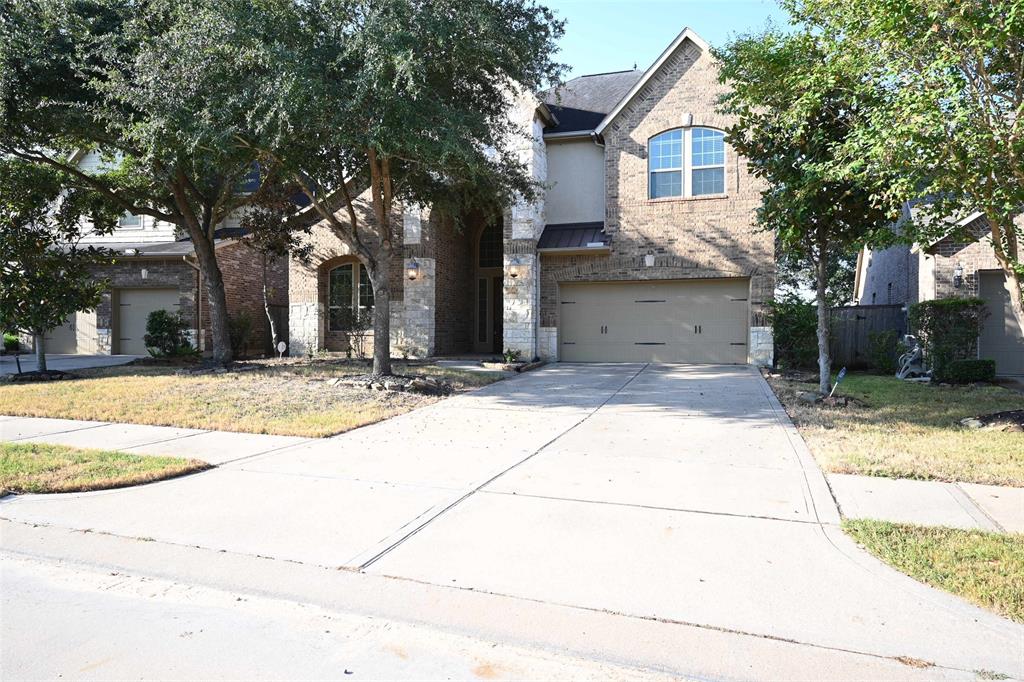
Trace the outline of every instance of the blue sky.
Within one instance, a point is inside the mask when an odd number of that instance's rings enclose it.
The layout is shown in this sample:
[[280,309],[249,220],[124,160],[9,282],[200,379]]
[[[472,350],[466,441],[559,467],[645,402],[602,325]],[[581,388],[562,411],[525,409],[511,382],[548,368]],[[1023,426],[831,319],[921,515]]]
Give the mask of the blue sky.
[[779,26],[787,25],[786,15],[773,0],[540,0],[568,22],[557,59],[570,67],[565,79],[580,75],[629,69],[636,63],[641,70],[649,66],[685,26],[689,26],[715,47],[720,45],[733,35],[763,28],[770,17]]

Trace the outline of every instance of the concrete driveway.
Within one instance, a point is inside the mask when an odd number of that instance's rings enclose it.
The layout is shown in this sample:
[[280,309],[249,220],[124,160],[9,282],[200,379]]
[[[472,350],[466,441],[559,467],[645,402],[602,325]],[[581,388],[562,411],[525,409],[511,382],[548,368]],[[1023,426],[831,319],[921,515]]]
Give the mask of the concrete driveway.
[[[824,478],[761,376],[753,368],[732,366],[554,365],[342,436],[239,459],[209,472],[133,489],[51,497],[22,496],[0,502],[0,516],[14,521],[104,532],[118,536],[358,572],[361,579],[397,580],[453,595],[465,590],[537,605],[555,606],[738,635],[751,647],[764,638],[870,662],[907,657],[934,664],[932,677],[986,670],[1021,678],[1024,627],[914,582],[869,557],[838,530],[838,512]],[[689,658],[658,650],[679,671],[706,674],[697,651]]]
[[[69,371],[88,368],[114,366],[128,363],[142,356],[128,355],[97,355],[75,354],[47,354],[47,369],[52,370]],[[18,373],[17,362],[13,355],[1,355],[0,360],[0,375]],[[25,372],[37,370],[37,365],[35,355],[30,353],[20,355],[21,370]]]

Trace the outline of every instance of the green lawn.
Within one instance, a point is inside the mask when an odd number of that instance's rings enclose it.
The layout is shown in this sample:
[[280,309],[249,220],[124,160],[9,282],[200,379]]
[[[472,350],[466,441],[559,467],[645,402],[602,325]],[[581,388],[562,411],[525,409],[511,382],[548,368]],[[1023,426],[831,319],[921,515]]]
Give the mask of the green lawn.
[[34,443],[0,443],[0,492],[50,493],[86,491],[135,485],[168,478],[209,468],[210,464],[197,460],[172,457],[141,456],[118,452],[74,448],[65,446]]
[[892,477],[1024,486],[1024,434],[962,428],[957,422],[963,418],[1000,411],[1024,408],[1024,394],[996,386],[974,387],[964,386],[944,387],[901,381],[889,376],[850,374],[835,393],[852,397],[862,404],[845,408],[832,408],[807,405],[796,400],[797,391],[815,391],[815,385],[774,377],[770,382],[818,461],[826,471]]
[[[440,399],[432,396],[368,390],[363,386],[335,383],[337,379],[368,372],[367,365],[332,360],[255,362],[255,371],[181,376],[173,367],[131,365],[76,371],[79,380],[25,384],[0,384],[0,415],[66,418],[311,437],[329,436],[400,414]],[[431,365],[415,366],[396,363],[395,373],[438,378],[451,382],[457,391],[487,384],[502,378],[500,373],[460,371]]]
[[924,583],[949,592],[1017,621],[1024,622],[1024,535],[991,533],[938,527],[930,527],[863,519],[848,519],[843,521],[843,529],[871,553],[900,571]]

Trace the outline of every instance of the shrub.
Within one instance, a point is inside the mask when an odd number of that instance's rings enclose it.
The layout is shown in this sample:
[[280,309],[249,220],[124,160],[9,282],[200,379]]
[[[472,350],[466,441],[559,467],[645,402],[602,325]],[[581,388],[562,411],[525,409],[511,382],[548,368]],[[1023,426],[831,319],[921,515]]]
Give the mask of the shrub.
[[503,359],[506,364],[512,364],[520,361],[521,357],[521,350],[508,348],[504,351],[503,355]]
[[977,343],[983,321],[987,314],[984,302],[977,298],[950,298],[922,302],[911,305],[909,309],[909,320],[911,328],[924,349],[925,360],[931,368],[933,379],[944,381],[947,366],[953,361],[971,359],[977,356]]
[[349,358],[353,357],[362,358],[366,357],[366,349],[368,333],[372,326],[373,319],[372,310],[335,309],[331,311],[330,323],[336,327],[346,341],[346,353]]
[[159,357],[194,354],[194,350],[189,343],[187,333],[188,326],[186,321],[179,315],[171,313],[165,310],[155,310],[148,315],[144,340],[147,348],[153,357]]
[[228,324],[229,341],[233,356],[237,358],[243,356],[250,343],[253,330],[253,320],[250,314],[245,311],[241,311],[236,315],[229,317]]
[[960,359],[949,362],[946,366],[941,380],[952,383],[992,382],[995,378],[995,361],[988,359]]
[[870,363],[873,369],[886,374],[892,374],[897,371],[899,351],[898,342],[898,333],[894,330],[885,330],[877,332],[868,332],[868,351]]
[[5,351],[13,352],[19,350],[20,346],[18,335],[8,332],[4,332],[3,337],[3,346]]
[[814,304],[804,302],[795,297],[789,297],[769,303],[769,315],[773,328],[776,366],[786,369],[809,368],[816,366],[818,357],[817,336],[817,312]]

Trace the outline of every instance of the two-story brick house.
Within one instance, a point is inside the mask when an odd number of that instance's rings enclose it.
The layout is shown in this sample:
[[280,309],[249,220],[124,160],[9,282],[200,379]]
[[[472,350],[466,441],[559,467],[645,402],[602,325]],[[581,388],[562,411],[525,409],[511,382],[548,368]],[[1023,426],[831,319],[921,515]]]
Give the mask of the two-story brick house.
[[[498,352],[510,347],[529,357],[578,361],[648,361],[770,364],[773,338],[762,311],[774,288],[774,237],[755,228],[761,187],[722,137],[729,120],[715,110],[722,88],[707,43],[686,28],[648,69],[582,76],[556,90],[518,99],[513,113],[533,135],[519,153],[546,190],[535,203],[513,205],[500,216],[452,220],[423,209],[408,209],[394,220],[404,239],[392,265],[392,345],[423,356]],[[312,232],[314,251],[312,261],[289,263],[290,340],[293,353],[318,349],[345,350],[344,312],[372,306],[372,293],[356,257],[322,224]]]
[[[205,289],[191,242],[184,238],[176,226],[150,217],[125,214],[111,233],[87,233],[81,243],[105,247],[115,252],[115,264],[95,268],[95,276],[110,282],[96,310],[77,312],[46,335],[46,348],[48,353],[146,355],[144,337],[149,312],[160,309],[180,314],[186,322],[194,345],[201,350],[208,348],[211,336]],[[224,282],[229,316],[245,313],[253,322],[247,350],[254,354],[269,350],[268,327],[263,306],[263,272],[261,259],[242,239],[237,219],[229,219],[218,231],[219,238],[215,242]],[[268,262],[267,275],[269,297],[284,328],[287,299],[287,264],[284,258]],[[92,151],[80,153],[76,161],[83,172],[95,171],[103,163],[100,154]]]

